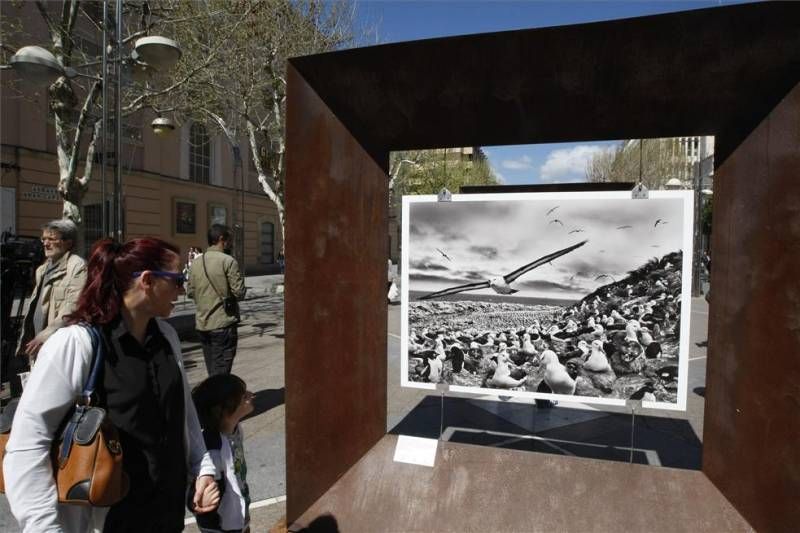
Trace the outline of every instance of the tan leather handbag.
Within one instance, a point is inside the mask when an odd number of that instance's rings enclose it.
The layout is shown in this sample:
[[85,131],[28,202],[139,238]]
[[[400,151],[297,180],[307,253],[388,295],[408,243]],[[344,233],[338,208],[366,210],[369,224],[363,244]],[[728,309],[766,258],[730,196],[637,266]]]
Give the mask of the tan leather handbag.
[[[105,349],[99,331],[93,327],[89,327],[95,355],[91,371],[81,396],[63,424],[64,428],[59,439],[54,440],[52,451],[53,469],[60,503],[104,507],[113,505],[125,497],[129,488],[129,480],[123,469],[123,456],[117,430],[109,420],[105,410],[92,404],[96,382],[102,369]],[[0,434],[0,459],[4,456],[8,433]],[[2,475],[0,475],[0,491],[5,491]]]

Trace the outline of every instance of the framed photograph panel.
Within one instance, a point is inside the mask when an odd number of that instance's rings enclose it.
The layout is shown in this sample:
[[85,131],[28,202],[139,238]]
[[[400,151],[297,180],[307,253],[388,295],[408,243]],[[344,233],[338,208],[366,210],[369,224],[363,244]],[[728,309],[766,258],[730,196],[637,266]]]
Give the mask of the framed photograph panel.
[[682,410],[686,408],[689,336],[693,211],[692,191],[651,191],[648,199],[632,199],[629,192],[564,192],[454,195],[451,202],[438,202],[436,196],[407,196],[403,198],[402,271],[401,385],[434,390],[437,383],[447,383],[454,392],[563,400],[593,404],[624,405],[628,399],[641,400],[644,407]]
[[227,206],[220,204],[208,203],[209,227],[215,224],[227,225]]
[[174,201],[175,229],[175,234],[196,234],[196,204],[192,201],[176,199]]

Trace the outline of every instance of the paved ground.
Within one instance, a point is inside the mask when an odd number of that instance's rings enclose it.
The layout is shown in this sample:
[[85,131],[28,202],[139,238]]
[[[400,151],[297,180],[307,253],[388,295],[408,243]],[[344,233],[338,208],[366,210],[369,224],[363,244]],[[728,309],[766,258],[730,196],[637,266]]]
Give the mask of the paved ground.
[[[389,387],[387,431],[438,438],[444,409],[442,437],[450,441],[624,461],[630,460],[631,415],[623,409],[592,409],[585,406],[560,404],[554,409],[538,409],[529,402],[503,402],[487,398],[438,397],[421,390],[400,388],[400,307],[393,305],[389,307],[388,370]],[[285,433],[283,341],[283,297],[280,276],[263,276],[246,280],[252,289],[242,307],[239,348],[233,371],[245,380],[256,395],[256,412],[243,424],[250,487],[254,506],[252,511],[253,531],[265,531],[285,513]],[[641,412],[635,418],[633,461],[651,464],[684,468],[699,468],[702,445],[703,396],[705,377],[705,346],[707,331],[707,304],[702,298],[693,299],[688,406],[686,412]],[[184,358],[190,383],[196,384],[206,376],[199,344],[191,332],[193,323],[191,303],[177,305],[172,321],[182,333]],[[20,531],[9,512],[5,497],[0,496],[0,533]],[[198,531],[193,524],[186,531]]]

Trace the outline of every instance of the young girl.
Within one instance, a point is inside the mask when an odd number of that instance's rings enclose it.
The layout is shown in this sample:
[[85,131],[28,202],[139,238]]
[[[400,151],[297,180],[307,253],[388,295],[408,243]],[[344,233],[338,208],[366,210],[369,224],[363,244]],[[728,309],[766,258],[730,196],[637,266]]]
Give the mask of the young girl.
[[198,527],[203,533],[232,532],[249,532],[249,490],[246,480],[246,467],[243,444],[243,435],[238,422],[253,411],[253,394],[246,390],[246,383],[237,376],[230,374],[212,375],[192,390],[192,395],[199,417],[205,443],[219,474],[218,484],[221,494],[219,506],[216,511],[196,515]]

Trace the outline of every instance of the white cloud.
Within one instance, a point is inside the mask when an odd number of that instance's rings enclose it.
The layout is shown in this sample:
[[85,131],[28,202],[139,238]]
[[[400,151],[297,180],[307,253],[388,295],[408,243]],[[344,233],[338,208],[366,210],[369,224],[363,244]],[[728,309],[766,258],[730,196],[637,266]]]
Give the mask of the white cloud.
[[499,184],[507,184],[506,179],[504,175],[495,169],[493,167],[493,173]]
[[595,155],[609,149],[603,146],[595,145],[581,145],[568,149],[558,149],[550,152],[545,162],[540,169],[540,178],[545,181],[560,182],[585,179],[587,164]]
[[528,156],[524,155],[517,159],[509,159],[501,161],[501,167],[510,170],[528,170],[532,168],[532,159]]

